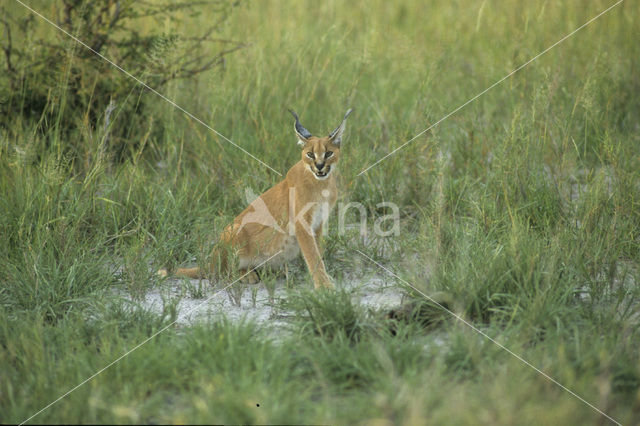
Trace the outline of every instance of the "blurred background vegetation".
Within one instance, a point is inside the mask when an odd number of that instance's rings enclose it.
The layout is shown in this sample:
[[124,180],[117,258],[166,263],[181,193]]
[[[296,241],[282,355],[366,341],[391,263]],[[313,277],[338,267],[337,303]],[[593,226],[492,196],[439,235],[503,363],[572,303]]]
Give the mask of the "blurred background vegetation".
[[[50,13],[50,20],[61,30],[53,33],[37,30],[47,24],[38,16],[9,4],[2,6],[3,44],[3,72],[0,81],[0,123],[10,134],[20,128],[19,124],[38,123],[38,129],[49,147],[58,137],[66,140],[63,149],[65,157],[80,161],[84,167],[93,159],[91,151],[96,145],[86,146],[82,138],[89,132],[94,135],[99,125],[108,133],[108,143],[103,147],[111,161],[120,162],[141,149],[140,141],[148,137],[163,138],[162,121],[153,124],[151,104],[158,101],[156,97],[140,95],[145,89],[139,81],[161,92],[169,82],[176,80],[195,80],[199,74],[224,66],[226,55],[244,47],[244,43],[217,37],[234,5],[225,1],[209,2],[170,2],[166,3],[104,0],[99,2],[69,0],[51,3],[45,10]],[[201,14],[206,5],[209,21],[185,35],[179,34],[174,27]],[[128,117],[126,125],[110,126],[111,114],[117,105],[117,114]],[[106,57],[118,67],[101,59],[98,55]],[[150,30],[141,30],[140,23],[146,24]],[[74,42],[72,38],[80,40],[84,45]]]
[[[452,309],[625,425],[640,419],[639,259],[640,249],[640,44],[640,4],[626,1],[363,175],[361,171],[611,5],[614,1],[519,1],[513,0],[399,1],[201,2],[32,0],[26,3],[283,174],[299,157],[286,108],[294,108],[314,135],[331,131],[347,108],[353,106],[340,166],[341,200],[363,202],[372,222],[382,201],[396,202],[402,214],[401,238],[376,240],[328,233],[325,261],[339,284],[381,272],[352,250],[357,247],[429,294],[445,294]],[[245,205],[245,187],[261,192],[282,178],[16,3],[9,0],[0,5],[0,284],[0,422],[20,422],[176,318],[175,301],[168,301],[161,316],[145,310],[121,295],[139,296],[158,285],[154,270],[190,261],[205,262],[218,233]],[[219,321],[169,330],[33,420],[39,422],[167,422],[288,423],[475,424],[604,423],[603,417],[483,338],[451,319],[433,321],[434,309],[407,288],[411,308],[389,332],[384,313],[368,313],[344,291],[322,296],[307,292],[306,274],[300,273],[287,300],[298,318],[276,339],[256,324]]]

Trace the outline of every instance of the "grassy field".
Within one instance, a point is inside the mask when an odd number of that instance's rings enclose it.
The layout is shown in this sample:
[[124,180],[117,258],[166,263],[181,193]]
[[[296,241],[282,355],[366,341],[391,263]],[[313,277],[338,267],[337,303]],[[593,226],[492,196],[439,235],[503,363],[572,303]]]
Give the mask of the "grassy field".
[[[233,8],[218,35],[247,43],[219,68],[162,89],[166,95],[282,174],[300,157],[286,107],[295,108],[313,134],[333,130],[348,107],[356,108],[348,124],[340,168],[341,201],[363,203],[371,227],[384,200],[398,204],[401,214],[400,236],[364,241],[355,234],[338,235],[334,216],[325,243],[325,262],[338,283],[336,292],[316,293],[301,267],[282,302],[293,315],[282,334],[252,321],[211,320],[191,326],[172,326],[32,419],[28,423],[154,423],[493,424],[611,424],[609,419],[427,300],[403,282],[448,301],[448,307],[463,318],[622,424],[638,424],[640,411],[640,3],[627,0],[366,173],[358,173],[614,3],[610,0],[516,1],[269,1],[245,2]],[[134,125],[126,106],[145,99],[154,113],[124,161],[117,162],[102,154],[106,128],[65,102],[65,64],[79,60],[80,47],[40,19],[38,33],[65,41],[68,47],[55,82],[25,82],[15,92],[17,98],[34,90],[50,90],[52,111],[78,124],[72,131],[17,114],[0,133],[0,423],[20,423],[175,320],[176,310],[169,304],[160,315],[134,302],[159,284],[154,272],[159,267],[205,262],[217,234],[245,205],[245,188],[261,193],[281,177],[141,87],[116,100],[112,127]],[[396,320],[363,307],[344,289],[346,280],[375,273],[407,291],[407,313]],[[211,19],[206,10],[177,23],[146,19],[139,31],[161,26],[186,38]],[[354,250],[361,250],[402,278],[393,278]],[[5,5],[15,15],[30,13],[10,0]],[[30,2],[47,16],[48,1]]]

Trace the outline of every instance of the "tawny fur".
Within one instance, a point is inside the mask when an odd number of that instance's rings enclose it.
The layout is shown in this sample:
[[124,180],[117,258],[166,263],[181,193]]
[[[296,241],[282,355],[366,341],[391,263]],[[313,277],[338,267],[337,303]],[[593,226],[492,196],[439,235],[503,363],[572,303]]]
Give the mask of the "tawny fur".
[[[299,123],[296,115],[296,134],[302,147],[301,160],[291,167],[283,180],[258,197],[226,227],[211,258],[223,260],[211,262],[209,274],[214,274],[229,267],[226,256],[221,255],[220,247],[231,248],[236,257],[236,263],[240,273],[249,272],[245,280],[254,284],[259,279],[253,268],[270,259],[267,264],[277,266],[294,259],[301,251],[316,288],[333,288],[332,280],[327,273],[319,245],[319,238],[331,210],[335,204],[338,193],[336,182],[335,170],[340,157],[340,146],[349,110],[340,126],[328,137],[312,137]],[[191,278],[204,278],[208,272],[196,267],[176,269],[175,274]],[[167,276],[166,270],[160,270],[159,275]]]

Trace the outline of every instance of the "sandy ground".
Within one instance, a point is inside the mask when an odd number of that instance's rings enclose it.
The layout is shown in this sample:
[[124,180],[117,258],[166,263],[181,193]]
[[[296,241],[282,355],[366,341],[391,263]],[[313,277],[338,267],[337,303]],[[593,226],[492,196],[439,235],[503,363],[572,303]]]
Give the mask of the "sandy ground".
[[[262,325],[271,325],[277,328],[288,323],[287,318],[291,313],[284,311],[280,302],[287,297],[288,293],[299,286],[309,286],[309,282],[289,283],[293,289],[287,287],[287,281],[283,278],[276,281],[271,293],[262,282],[254,285],[233,284],[228,290],[224,290],[225,285],[220,283],[214,289],[207,280],[191,280],[180,278],[170,278],[160,283],[141,297],[135,297],[125,292],[121,292],[122,296],[131,301],[133,309],[143,309],[160,314],[167,311],[171,307],[175,308],[177,313],[176,320],[177,325],[187,326],[211,319],[224,317],[235,322],[246,318]],[[375,310],[387,309],[399,306],[405,292],[387,277],[373,274],[360,275],[356,278],[348,276],[336,282],[336,286],[347,290],[352,296],[353,302]]]

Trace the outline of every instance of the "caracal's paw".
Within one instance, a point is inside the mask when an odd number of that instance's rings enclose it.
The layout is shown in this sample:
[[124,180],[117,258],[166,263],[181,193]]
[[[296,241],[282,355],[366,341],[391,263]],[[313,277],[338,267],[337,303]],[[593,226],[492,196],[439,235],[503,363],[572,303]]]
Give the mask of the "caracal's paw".
[[334,289],[335,287],[332,279],[329,275],[325,273],[326,274],[318,275],[314,280],[314,286],[316,290],[321,289]]
[[161,278],[165,278],[168,276],[168,272],[167,269],[163,268],[161,269],[159,269],[156,273],[157,276]]
[[260,278],[256,271],[252,270],[249,272],[240,279],[240,281],[246,284],[256,284],[260,282]]

